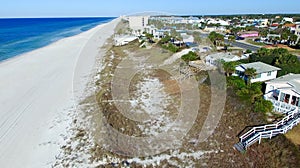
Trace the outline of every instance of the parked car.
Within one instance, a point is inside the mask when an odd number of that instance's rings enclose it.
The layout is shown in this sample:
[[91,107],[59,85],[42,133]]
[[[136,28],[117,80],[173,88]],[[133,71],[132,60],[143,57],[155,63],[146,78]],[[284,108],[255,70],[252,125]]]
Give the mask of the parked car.
[[237,35],[236,40],[244,40],[246,38],[238,36]]

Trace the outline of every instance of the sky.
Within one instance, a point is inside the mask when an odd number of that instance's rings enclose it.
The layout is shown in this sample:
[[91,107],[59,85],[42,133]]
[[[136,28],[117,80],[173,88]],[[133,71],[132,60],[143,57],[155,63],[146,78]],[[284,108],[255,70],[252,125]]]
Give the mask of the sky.
[[103,1],[99,0],[0,0],[2,2],[0,6],[0,17],[54,17],[89,16],[116,16],[132,14],[140,12],[149,11],[166,12],[166,13],[182,15],[208,15],[231,14],[256,14],[279,13],[300,13],[300,0],[107,0]]

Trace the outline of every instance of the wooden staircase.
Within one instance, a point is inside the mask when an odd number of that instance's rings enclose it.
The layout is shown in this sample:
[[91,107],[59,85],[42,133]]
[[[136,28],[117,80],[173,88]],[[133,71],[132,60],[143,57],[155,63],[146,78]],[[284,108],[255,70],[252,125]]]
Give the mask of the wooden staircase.
[[247,148],[258,141],[260,143],[262,138],[268,138],[270,139],[280,134],[284,134],[288,131],[290,130],[300,122],[300,109],[296,108],[286,114],[288,115],[278,122],[277,123],[260,126],[254,127],[250,130],[238,138],[240,138],[240,139],[239,143],[235,144],[234,147],[239,151],[243,153],[247,150]]

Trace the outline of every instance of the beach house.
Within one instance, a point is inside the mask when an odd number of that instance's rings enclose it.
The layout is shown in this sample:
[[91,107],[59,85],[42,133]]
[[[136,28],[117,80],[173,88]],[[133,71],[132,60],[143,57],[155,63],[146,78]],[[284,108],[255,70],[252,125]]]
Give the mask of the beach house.
[[264,97],[266,100],[270,100],[273,104],[274,108],[275,111],[283,113],[287,113],[288,112],[297,109],[295,108],[300,108],[300,74],[287,74],[287,75],[279,77],[279,78],[266,82],[266,88]]
[[276,78],[277,76],[277,71],[282,69],[260,62],[252,62],[254,63],[241,64],[235,67],[236,71],[234,75],[233,73],[234,76],[238,76],[244,79],[244,80],[248,80],[248,76],[245,73],[246,69],[251,68],[252,68],[256,70],[255,75],[250,81],[251,83],[258,82],[262,82],[271,80]]
[[222,61],[227,62],[236,61],[241,59],[242,58],[236,55],[234,55],[230,53],[215,53],[217,54],[213,54],[206,56],[205,60],[206,64],[212,66],[216,66]]

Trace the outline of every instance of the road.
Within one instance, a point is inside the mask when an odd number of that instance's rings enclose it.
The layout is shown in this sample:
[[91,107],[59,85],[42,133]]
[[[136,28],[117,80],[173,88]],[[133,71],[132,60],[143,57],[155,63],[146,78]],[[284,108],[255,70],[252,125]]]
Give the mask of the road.
[[255,52],[259,49],[261,48],[258,46],[253,46],[255,45],[248,44],[241,42],[238,41],[230,42],[226,39],[224,39],[224,41],[226,44],[230,44],[229,43],[233,46],[235,47],[239,47],[244,49],[248,49],[252,51],[256,51]]
[[[239,47],[247,50],[248,49],[252,51],[256,51],[255,52],[261,47],[253,45],[238,41],[232,42],[230,42],[226,39],[224,39],[224,42],[227,44],[231,43],[231,45],[235,47]],[[203,38],[207,38],[208,36],[208,34],[204,34],[202,32],[200,36]]]

